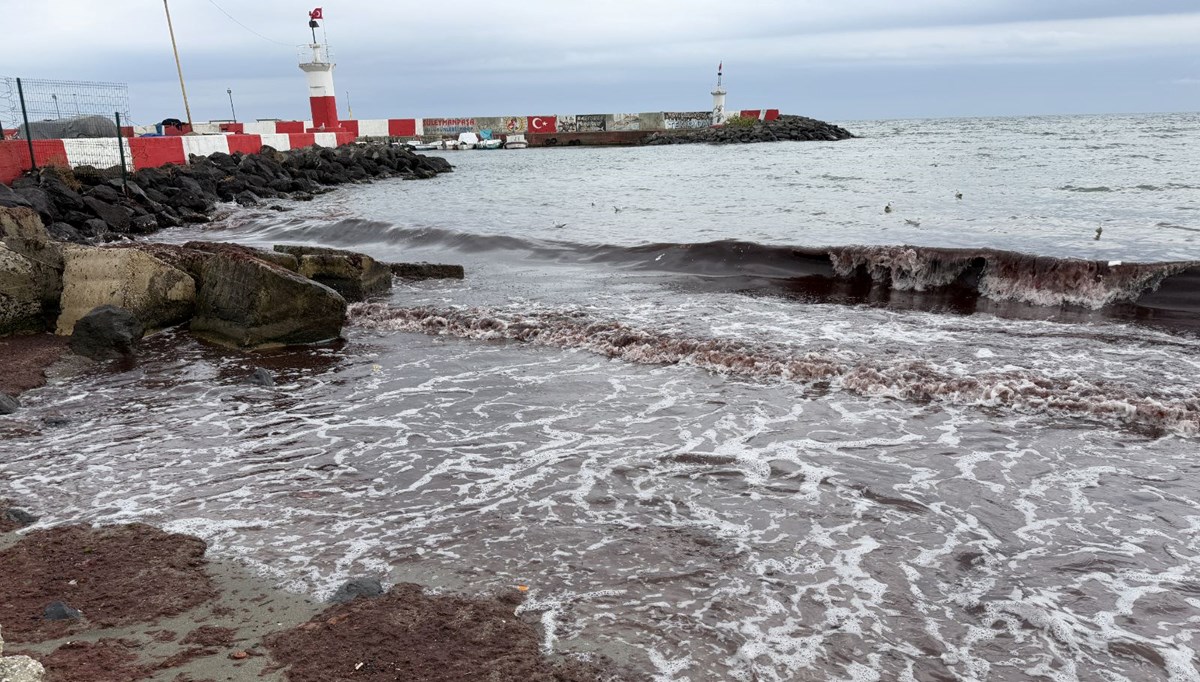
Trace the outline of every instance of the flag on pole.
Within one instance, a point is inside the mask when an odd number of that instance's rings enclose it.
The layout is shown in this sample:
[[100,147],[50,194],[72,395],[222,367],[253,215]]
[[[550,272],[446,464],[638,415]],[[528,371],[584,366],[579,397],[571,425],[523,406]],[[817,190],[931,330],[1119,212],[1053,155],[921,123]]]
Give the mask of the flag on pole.
[[310,12],[310,20],[323,20],[322,8],[318,7]]
[[718,71],[720,74],[723,70],[723,61],[719,63]]

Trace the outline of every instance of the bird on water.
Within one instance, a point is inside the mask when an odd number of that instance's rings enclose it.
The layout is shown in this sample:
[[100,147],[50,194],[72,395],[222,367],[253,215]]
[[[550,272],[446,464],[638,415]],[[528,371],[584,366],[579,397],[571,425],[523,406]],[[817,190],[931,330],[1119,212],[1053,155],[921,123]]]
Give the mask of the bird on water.
[[889,202],[885,205],[884,210],[884,212],[889,214],[893,212],[892,204]]
[[915,227],[919,227],[921,223],[920,222],[919,220],[907,219],[905,219],[905,223],[908,225]]
[[1095,233],[1095,235],[1094,240],[1100,240],[1103,231],[1103,227],[1097,227]]
[[955,197],[958,201],[963,199],[963,195],[961,191],[957,191],[956,190]]

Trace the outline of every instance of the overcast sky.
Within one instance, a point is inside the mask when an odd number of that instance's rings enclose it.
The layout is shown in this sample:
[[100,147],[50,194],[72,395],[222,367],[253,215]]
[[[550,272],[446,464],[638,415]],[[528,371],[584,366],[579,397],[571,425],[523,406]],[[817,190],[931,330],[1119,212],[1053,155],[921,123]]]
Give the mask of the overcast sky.
[[[325,33],[334,53],[340,116],[364,118],[606,113],[709,109],[717,64],[724,61],[729,109],[771,107],[833,121],[889,118],[1200,110],[1200,0],[552,0],[424,2],[322,0]],[[161,0],[0,0],[6,18],[0,75],[128,82],[135,122],[146,123],[184,114]],[[307,118],[307,93],[296,46],[309,41],[307,14],[316,0],[170,0],[194,120],[231,117],[226,89],[231,87],[239,118]]]

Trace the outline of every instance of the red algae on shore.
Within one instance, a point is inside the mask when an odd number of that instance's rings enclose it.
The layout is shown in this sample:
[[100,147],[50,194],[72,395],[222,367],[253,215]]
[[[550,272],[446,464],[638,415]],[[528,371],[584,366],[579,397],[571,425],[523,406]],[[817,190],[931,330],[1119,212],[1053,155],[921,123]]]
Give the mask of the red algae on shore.
[[67,350],[67,338],[48,334],[33,334],[12,336],[0,338],[0,393],[16,396],[24,391],[45,385],[44,369],[59,359]]

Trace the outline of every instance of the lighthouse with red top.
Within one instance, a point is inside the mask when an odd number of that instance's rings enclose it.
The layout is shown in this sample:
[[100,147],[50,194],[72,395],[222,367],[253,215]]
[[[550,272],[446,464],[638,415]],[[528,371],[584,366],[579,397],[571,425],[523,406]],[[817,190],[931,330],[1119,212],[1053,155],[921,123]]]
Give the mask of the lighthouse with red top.
[[312,41],[305,50],[305,57],[311,57],[309,62],[300,62],[299,68],[305,72],[308,86],[313,127],[306,132],[336,132],[341,130],[337,111],[333,75],[335,64],[330,63],[328,45],[318,42],[315,31],[323,17],[322,9],[318,7],[309,13],[309,26],[312,32]]

